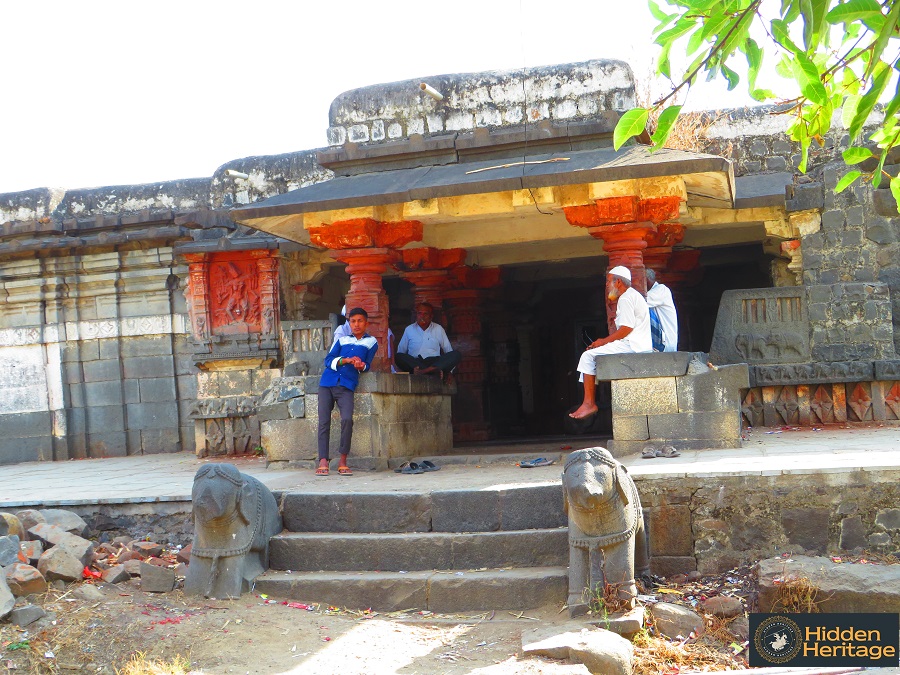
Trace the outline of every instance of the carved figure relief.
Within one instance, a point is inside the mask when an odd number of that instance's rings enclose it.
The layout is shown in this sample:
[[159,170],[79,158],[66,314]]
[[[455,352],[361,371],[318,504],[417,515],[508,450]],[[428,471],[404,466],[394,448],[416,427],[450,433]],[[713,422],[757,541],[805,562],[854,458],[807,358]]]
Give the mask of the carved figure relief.
[[260,298],[257,266],[253,260],[231,260],[210,263],[210,304],[213,329],[243,328],[243,332],[260,332]]
[[273,494],[257,479],[241,473],[231,464],[213,463],[201,467],[196,473],[192,493],[194,532],[191,557],[184,588],[185,593],[220,599],[237,597],[249,589],[253,581],[268,568],[268,540],[282,530],[282,520]]
[[624,467],[604,448],[596,447],[572,452],[567,458],[562,478],[565,508],[569,519],[569,586],[568,605],[571,617],[588,612],[587,596],[599,586],[604,589],[606,584],[617,588],[618,596],[633,606],[637,593],[635,577],[649,574],[649,558],[640,499],[636,486]]
[[243,396],[237,397],[200,399],[191,404],[189,416],[194,419],[207,418],[239,417],[252,414],[256,411],[257,397],[252,397]]
[[777,333],[767,333],[769,334],[742,333],[735,335],[735,347],[742,358],[749,360],[779,359],[791,356],[802,357],[803,353],[797,345],[800,338],[791,332]]

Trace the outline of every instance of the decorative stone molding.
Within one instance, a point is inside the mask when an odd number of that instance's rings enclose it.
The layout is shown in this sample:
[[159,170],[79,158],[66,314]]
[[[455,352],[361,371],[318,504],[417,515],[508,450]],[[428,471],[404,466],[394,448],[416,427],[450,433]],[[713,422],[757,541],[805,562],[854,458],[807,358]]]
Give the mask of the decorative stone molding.
[[245,417],[255,414],[258,398],[254,396],[238,396],[234,397],[211,398],[197,400],[191,406],[189,415],[193,419],[207,419],[231,417]]
[[115,320],[103,320],[68,322],[61,324],[0,330],[0,347],[21,346],[37,344],[46,344],[93,339],[188,333],[185,315],[149,315],[151,316],[131,317]]
[[330,224],[309,228],[310,241],[315,245],[334,250],[342,250],[374,247],[398,249],[414,241],[421,241],[423,234],[423,224],[418,221],[381,222],[367,217],[334,222]]

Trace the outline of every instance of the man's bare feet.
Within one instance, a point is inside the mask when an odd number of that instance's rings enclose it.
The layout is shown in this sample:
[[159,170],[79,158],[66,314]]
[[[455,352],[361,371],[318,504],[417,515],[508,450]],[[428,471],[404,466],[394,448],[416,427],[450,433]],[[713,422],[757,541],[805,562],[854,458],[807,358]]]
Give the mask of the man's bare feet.
[[598,409],[596,405],[589,405],[583,403],[580,407],[569,415],[572,419],[583,419],[597,413]]
[[420,367],[416,366],[415,368],[414,366],[413,374],[415,374],[417,375],[422,373],[422,369]]

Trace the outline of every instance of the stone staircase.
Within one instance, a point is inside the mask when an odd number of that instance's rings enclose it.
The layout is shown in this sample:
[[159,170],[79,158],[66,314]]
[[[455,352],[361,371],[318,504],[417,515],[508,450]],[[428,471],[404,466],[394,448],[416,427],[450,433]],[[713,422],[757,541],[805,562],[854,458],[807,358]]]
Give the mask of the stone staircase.
[[539,485],[481,490],[448,490],[427,492],[313,493],[285,493],[280,497],[285,531],[270,540],[270,570],[257,579],[256,591],[284,598],[352,608],[371,608],[378,611],[415,609],[446,613],[505,609],[520,610],[565,602],[567,590],[567,531],[560,485]]

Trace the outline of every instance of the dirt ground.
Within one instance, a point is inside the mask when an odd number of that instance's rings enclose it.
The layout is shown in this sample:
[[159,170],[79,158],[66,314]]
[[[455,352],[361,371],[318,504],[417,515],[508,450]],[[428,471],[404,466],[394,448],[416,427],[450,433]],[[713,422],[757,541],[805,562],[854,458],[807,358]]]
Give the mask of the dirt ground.
[[44,619],[23,629],[0,623],[0,673],[90,672],[112,674],[124,668],[132,655],[141,652],[145,661],[160,660],[171,662],[180,657],[190,665],[184,669],[205,673],[273,674],[277,673],[332,674],[379,673],[436,674],[585,673],[584,667],[535,657],[521,658],[521,631],[568,618],[554,607],[516,615],[506,612],[467,616],[424,616],[413,611],[386,615],[313,608],[248,593],[234,601],[216,601],[184,596],[180,591],[164,594],[147,594],[130,584],[111,585],[96,583],[103,599],[82,600],[72,594],[75,586],[32,599],[49,613]]

